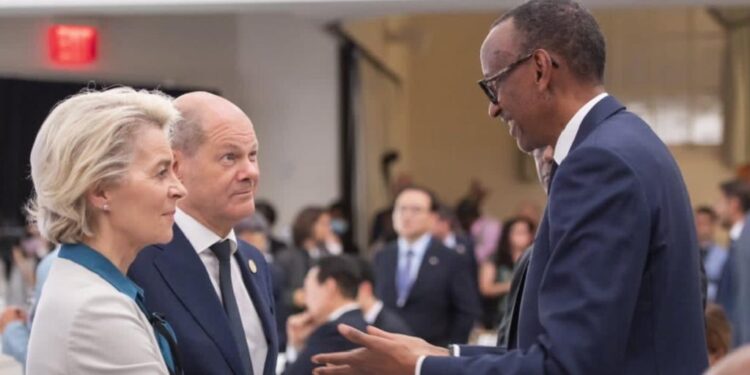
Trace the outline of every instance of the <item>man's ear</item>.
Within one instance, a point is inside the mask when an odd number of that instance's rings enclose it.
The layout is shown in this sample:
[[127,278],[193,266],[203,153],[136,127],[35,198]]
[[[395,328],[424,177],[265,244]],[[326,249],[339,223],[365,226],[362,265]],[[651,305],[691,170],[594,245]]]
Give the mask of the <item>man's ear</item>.
[[180,181],[183,181],[182,166],[184,163],[186,156],[183,151],[177,150],[173,150],[173,163],[172,167],[177,177]]
[[533,63],[536,71],[536,82],[538,86],[540,91],[545,91],[550,87],[551,78],[553,67],[552,58],[547,51],[539,49],[535,52],[532,58]]

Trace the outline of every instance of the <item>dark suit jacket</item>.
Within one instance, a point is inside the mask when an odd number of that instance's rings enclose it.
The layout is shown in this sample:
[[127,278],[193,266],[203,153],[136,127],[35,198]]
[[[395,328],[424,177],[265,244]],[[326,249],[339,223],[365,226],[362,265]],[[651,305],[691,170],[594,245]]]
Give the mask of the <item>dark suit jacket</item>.
[[497,346],[501,348],[512,349],[516,348],[516,343],[521,296],[523,292],[527,270],[533,249],[533,244],[523,254],[514,267],[513,275],[511,281],[511,285],[508,297],[508,304],[502,321],[498,330],[498,335]]
[[[202,262],[181,230],[175,224],[173,240],[168,244],[150,246],[141,251],[127,274],[144,290],[146,303],[150,311],[162,313],[171,324],[176,334],[182,365],[186,375],[234,374],[241,375],[242,364],[224,310]],[[235,254],[247,289],[260,318],[268,347],[268,352],[263,375],[275,374],[278,342],[274,312],[274,303],[271,276],[268,266],[261,252],[240,240]],[[257,265],[257,272],[253,273],[247,268],[250,259]]]
[[478,263],[476,259],[475,249],[474,244],[470,237],[458,234],[456,234],[456,246],[454,250],[460,255],[464,258],[465,262],[468,264],[475,279],[475,283],[477,286],[477,294],[478,292]]
[[[535,243],[523,291],[518,326],[518,348],[501,355],[479,355],[457,358],[429,357],[423,362],[422,375],[447,374],[684,374],[701,374],[708,366],[699,276],[699,253],[691,207],[680,171],[667,148],[644,122],[611,97],[606,97],[591,110],[583,121],[569,154],[552,177],[549,200]],[[477,350],[462,350],[462,354],[477,354]],[[496,348],[483,348],[485,352],[501,352]]]
[[364,319],[361,311],[358,309],[345,313],[335,321],[324,324],[312,332],[305,345],[305,347],[296,360],[296,361],[288,365],[284,372],[285,375],[310,375],[315,367],[319,367],[312,363],[311,358],[317,354],[338,352],[350,350],[358,347],[358,345],[352,343],[339,334],[337,328],[338,324],[343,323],[363,331],[365,330],[367,325]]
[[407,324],[398,314],[384,305],[383,308],[377,316],[372,325],[387,332],[409,335],[413,335],[412,331]]
[[397,307],[396,279],[398,259],[398,247],[395,242],[391,243],[375,255],[374,264],[376,287],[376,293],[386,306],[398,314],[408,325],[414,334],[435,345],[446,345],[450,343],[466,343],[473,324],[479,314],[479,300],[474,278],[468,265],[459,254],[433,239],[430,243],[420,266],[417,278],[403,307]]
[[284,277],[285,288],[282,292],[282,302],[286,307],[289,314],[301,311],[301,309],[294,305],[293,300],[294,291],[303,287],[305,277],[313,264],[313,260],[307,251],[294,247],[290,247],[283,250],[274,257],[275,265],[279,267]]
[[745,219],[745,224],[737,240],[730,243],[729,252],[719,283],[717,294],[717,301],[725,310],[732,326],[733,342],[734,346],[738,347],[750,342],[750,214],[746,214]]

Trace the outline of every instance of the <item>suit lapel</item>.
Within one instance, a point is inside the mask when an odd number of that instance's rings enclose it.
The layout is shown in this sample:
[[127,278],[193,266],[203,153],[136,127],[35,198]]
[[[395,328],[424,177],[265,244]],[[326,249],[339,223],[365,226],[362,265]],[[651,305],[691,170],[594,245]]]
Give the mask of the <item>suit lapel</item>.
[[438,267],[440,262],[440,259],[436,245],[435,239],[431,239],[430,242],[421,262],[417,276],[409,292],[406,302],[408,304],[412,297],[413,296],[419,293],[420,289],[430,286],[425,280],[428,276],[434,274],[434,272],[429,272],[431,268]]
[[173,225],[174,237],[172,242],[164,247],[164,251],[153,260],[155,265],[166,282],[188,311],[217,346],[230,366],[236,374],[242,374],[242,368],[240,360],[225,313],[204,265],[198,255],[177,225]]
[[[269,308],[272,304],[267,296],[264,296],[259,284],[261,281],[257,279],[263,275],[256,273],[251,273],[248,268],[251,258],[240,249],[235,254],[239,265],[244,283],[255,308],[258,313],[264,332],[268,348],[268,354],[271,355],[276,352],[274,349],[277,345],[276,336],[276,324]],[[269,369],[273,362],[266,357],[264,373],[273,373],[273,368]]]
[[599,101],[589,112],[584,118],[573,143],[569,152],[571,152],[596,129],[598,125],[608,118],[620,111],[626,108],[612,96],[608,95]]
[[383,293],[388,295],[380,296],[384,301],[388,301],[392,306],[396,306],[398,297],[398,294],[396,288],[396,279],[398,264],[398,246],[394,245],[383,250],[383,264],[385,277],[383,278],[385,284],[386,283],[382,289]]

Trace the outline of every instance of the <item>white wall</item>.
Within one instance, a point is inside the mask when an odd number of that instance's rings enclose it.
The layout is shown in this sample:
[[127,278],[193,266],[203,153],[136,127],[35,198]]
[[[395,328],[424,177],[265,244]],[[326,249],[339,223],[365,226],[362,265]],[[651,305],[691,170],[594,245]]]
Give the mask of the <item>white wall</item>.
[[[252,15],[78,17],[0,17],[0,76],[36,79],[83,81],[96,80],[114,83],[197,87],[217,90],[244,109],[255,123],[261,144],[261,185],[259,195],[275,203],[280,213],[280,227],[286,227],[303,204],[326,204],[338,196],[338,152],[337,51],[334,39],[322,31],[322,27],[291,16],[256,14]],[[96,25],[100,33],[100,58],[95,64],[81,68],[62,68],[52,65],[46,55],[45,29],[54,22]]]
[[260,142],[261,179],[259,197],[271,199],[281,214],[277,232],[286,232],[297,211],[304,205],[326,205],[339,196],[339,133],[337,42],[318,25],[292,16],[278,15],[249,15],[238,18],[238,67],[244,107],[254,122]]

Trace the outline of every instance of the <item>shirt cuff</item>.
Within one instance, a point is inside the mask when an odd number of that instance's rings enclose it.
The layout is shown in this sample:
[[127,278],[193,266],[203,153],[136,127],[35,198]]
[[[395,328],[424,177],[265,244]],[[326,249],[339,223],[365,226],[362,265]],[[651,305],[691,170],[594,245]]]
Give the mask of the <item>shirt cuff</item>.
[[427,356],[423,355],[418,358],[415,368],[415,375],[421,375],[421,370],[422,364],[426,357]]
[[288,363],[292,363],[296,361],[298,356],[298,353],[296,349],[291,345],[287,345],[285,353],[286,359]]

